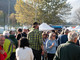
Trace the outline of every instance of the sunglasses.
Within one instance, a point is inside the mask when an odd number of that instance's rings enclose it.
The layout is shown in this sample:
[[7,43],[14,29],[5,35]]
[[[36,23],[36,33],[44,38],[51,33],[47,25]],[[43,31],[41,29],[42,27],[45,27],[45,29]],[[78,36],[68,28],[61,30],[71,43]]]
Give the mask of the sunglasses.
[[56,35],[52,35],[52,37],[56,37]]

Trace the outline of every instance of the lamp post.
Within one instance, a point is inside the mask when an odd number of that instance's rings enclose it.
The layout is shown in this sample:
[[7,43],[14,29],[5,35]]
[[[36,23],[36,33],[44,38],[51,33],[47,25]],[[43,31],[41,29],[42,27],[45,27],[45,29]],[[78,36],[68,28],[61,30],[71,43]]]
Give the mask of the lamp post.
[[8,29],[9,31],[10,23],[10,18],[9,20],[10,12],[10,0],[8,0]]
[[3,14],[4,16],[4,32],[5,30],[5,13]]

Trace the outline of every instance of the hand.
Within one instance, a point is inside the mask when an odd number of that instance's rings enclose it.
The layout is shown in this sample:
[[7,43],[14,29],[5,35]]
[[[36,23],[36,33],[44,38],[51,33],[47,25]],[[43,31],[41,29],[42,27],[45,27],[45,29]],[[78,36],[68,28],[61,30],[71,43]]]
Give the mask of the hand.
[[6,52],[4,50],[0,50],[0,53],[3,54]]
[[54,43],[52,43],[52,46],[54,46]]
[[15,44],[14,46],[13,44],[13,48],[16,48]]
[[52,45],[50,47],[51,49],[54,45],[54,44],[53,42]]
[[44,47],[45,46],[41,45],[41,48],[44,52]]
[[42,55],[44,55],[44,51],[42,51]]

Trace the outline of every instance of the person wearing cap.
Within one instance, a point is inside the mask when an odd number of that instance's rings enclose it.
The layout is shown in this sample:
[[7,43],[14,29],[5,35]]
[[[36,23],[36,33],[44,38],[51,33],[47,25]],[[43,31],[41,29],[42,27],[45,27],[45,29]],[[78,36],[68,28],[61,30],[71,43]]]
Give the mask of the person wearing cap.
[[79,36],[77,32],[73,31],[69,33],[68,36],[68,41],[66,43],[59,45],[55,54],[55,56],[53,60],[80,60],[80,47],[77,45],[76,44],[78,37]]
[[9,31],[4,31],[3,34],[4,37],[5,35],[5,41],[3,47],[5,51],[7,54],[7,58],[4,60],[10,60],[10,57],[12,53],[13,49],[13,44],[11,40],[9,38],[9,34],[10,36]]
[[37,60],[41,60],[41,55],[43,48],[43,43],[42,36],[42,32],[40,32],[38,28],[39,28],[39,25],[36,21],[35,23],[34,21],[33,26],[34,29],[29,32],[27,36],[27,38],[29,41],[30,46],[29,44],[30,48],[32,48],[34,56],[34,60],[36,59]]
[[61,43],[66,43],[68,40],[68,36],[67,38],[69,31],[70,30],[66,29],[64,30],[64,34],[59,36],[57,40],[58,41],[58,45],[63,44]]
[[7,56],[7,54],[4,49],[3,46],[5,41],[5,37],[2,35],[0,35],[0,60],[5,60]]
[[23,28],[22,37],[27,37],[27,34],[29,30],[27,27],[25,27]]

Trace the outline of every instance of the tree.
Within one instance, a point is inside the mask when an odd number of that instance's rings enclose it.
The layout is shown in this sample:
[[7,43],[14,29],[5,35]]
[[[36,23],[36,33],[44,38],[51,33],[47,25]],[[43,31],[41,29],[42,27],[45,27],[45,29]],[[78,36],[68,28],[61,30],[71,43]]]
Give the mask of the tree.
[[4,14],[2,10],[0,10],[0,25],[4,25]]
[[0,18],[4,18],[3,17],[4,14],[2,10],[0,10]]
[[15,13],[11,13],[13,14],[10,14],[9,19],[10,17],[10,25],[12,26],[16,26],[18,23],[17,22]]
[[66,1],[64,0],[26,0],[26,2],[21,1],[23,0],[18,0],[15,6],[16,14],[16,18],[18,23],[19,22],[22,24],[27,24],[25,23],[30,24],[31,24],[35,21],[41,22],[39,23],[45,22],[49,24],[63,24],[65,22],[65,18],[64,18],[68,13],[69,15],[69,7],[70,6],[66,5]]
[[80,8],[76,10],[73,15],[71,19],[71,22],[74,24],[80,24],[80,9],[79,11]]
[[50,24],[62,24],[66,21],[64,19],[66,18],[63,19],[64,14],[65,15],[68,15],[70,10],[70,7],[67,5],[65,0],[44,0],[42,4],[39,6],[39,10],[40,14],[38,16],[38,20],[42,20],[42,22],[46,22]]
[[32,2],[31,4],[27,2],[24,3],[22,0],[18,0],[15,6],[16,16],[17,22],[21,23],[22,24],[31,24],[35,21],[33,20],[35,16],[34,17],[35,12],[34,14],[35,10],[32,6]]

